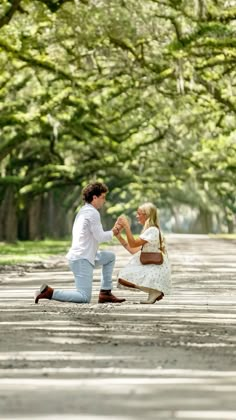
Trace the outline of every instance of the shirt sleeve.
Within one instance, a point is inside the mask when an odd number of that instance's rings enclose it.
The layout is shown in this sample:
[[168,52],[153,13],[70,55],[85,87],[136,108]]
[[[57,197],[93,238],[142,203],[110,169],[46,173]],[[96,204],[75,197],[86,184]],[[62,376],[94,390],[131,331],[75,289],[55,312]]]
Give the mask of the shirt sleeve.
[[140,238],[148,242],[150,242],[154,241],[159,240],[159,231],[158,229],[154,227],[151,227],[147,229],[140,235]]
[[92,233],[94,237],[99,243],[104,242],[109,242],[113,237],[113,232],[112,230],[108,231],[104,231],[101,222],[100,215],[97,211],[97,213],[94,213],[91,218],[91,223],[90,228]]

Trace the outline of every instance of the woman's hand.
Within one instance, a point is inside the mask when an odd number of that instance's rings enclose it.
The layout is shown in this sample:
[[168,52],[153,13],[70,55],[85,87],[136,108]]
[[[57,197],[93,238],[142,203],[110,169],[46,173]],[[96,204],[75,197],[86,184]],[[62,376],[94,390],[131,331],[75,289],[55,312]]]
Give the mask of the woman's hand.
[[120,216],[117,220],[117,223],[122,226],[122,227],[126,229],[130,227],[128,219],[124,216]]

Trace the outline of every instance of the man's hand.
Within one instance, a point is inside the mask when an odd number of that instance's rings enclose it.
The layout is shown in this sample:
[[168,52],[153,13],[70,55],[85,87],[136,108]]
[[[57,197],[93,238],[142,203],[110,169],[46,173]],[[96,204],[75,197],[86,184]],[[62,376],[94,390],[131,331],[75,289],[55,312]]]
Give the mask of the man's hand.
[[114,235],[117,236],[119,235],[122,229],[122,227],[116,222],[113,228],[112,229]]
[[117,236],[119,235],[124,228],[123,227],[118,221],[119,220],[117,220],[112,230],[114,235]]

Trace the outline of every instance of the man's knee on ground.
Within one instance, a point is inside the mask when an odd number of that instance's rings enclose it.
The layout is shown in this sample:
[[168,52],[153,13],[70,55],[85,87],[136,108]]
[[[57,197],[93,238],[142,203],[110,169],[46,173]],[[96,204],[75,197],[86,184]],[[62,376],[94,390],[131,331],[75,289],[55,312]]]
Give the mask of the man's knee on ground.
[[91,299],[91,294],[90,290],[86,291],[88,290],[81,290],[79,291],[82,298],[82,302],[80,303],[90,303]]

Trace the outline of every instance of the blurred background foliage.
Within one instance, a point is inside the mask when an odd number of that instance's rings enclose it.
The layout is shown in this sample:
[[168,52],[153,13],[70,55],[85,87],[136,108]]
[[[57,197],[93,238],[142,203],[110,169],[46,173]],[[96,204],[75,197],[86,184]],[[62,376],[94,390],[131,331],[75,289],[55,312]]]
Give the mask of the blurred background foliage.
[[2,0],[0,7],[0,171],[0,241],[6,241],[42,239],[46,237],[62,238],[69,234],[75,211],[81,203],[80,198],[81,188],[90,181],[99,180],[107,183],[110,191],[103,217],[105,227],[109,228],[119,214],[125,213],[133,218],[137,206],[145,201],[153,201],[160,209],[162,225],[167,231],[200,233],[217,232],[234,232],[236,207],[236,68],[236,7],[234,1],[209,0],[34,0]]

